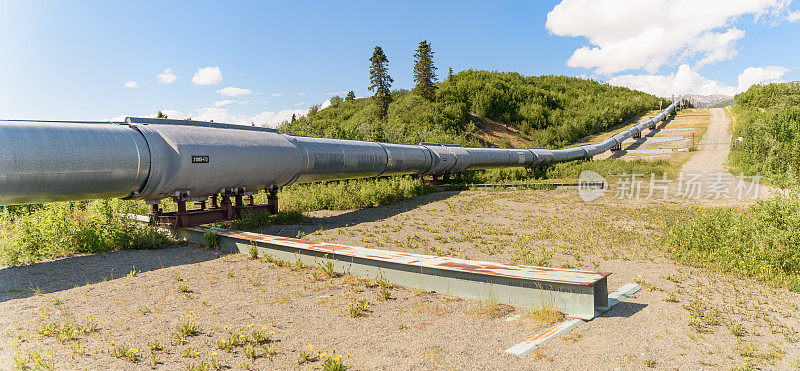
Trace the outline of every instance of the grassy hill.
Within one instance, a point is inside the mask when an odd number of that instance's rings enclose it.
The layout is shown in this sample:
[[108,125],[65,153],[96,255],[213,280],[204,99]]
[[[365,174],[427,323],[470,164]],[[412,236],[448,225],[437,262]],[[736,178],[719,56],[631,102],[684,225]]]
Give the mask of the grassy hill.
[[525,76],[513,73],[466,70],[452,76],[446,81],[437,83],[436,99],[430,103],[415,94],[404,90],[394,92],[387,123],[382,124],[376,115],[376,104],[369,98],[356,99],[320,110],[312,108],[307,116],[280,126],[279,131],[289,134],[360,140],[371,140],[415,144],[423,141],[460,144],[466,146],[511,147],[538,146],[554,148],[566,146],[588,135],[606,130],[658,106],[660,98],[644,93],[620,87],[613,87],[590,80],[560,76]]

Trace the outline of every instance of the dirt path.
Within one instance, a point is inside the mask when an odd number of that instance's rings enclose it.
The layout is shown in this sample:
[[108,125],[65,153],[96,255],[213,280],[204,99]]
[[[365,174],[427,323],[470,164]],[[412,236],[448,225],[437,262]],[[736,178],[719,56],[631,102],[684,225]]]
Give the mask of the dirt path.
[[730,152],[731,138],[729,131],[730,120],[722,108],[715,108],[710,109],[711,121],[705,134],[698,144],[699,150],[682,166],[682,171],[686,173],[695,173],[708,174],[728,171],[726,166],[727,158]]
[[715,188],[715,192],[730,195],[730,199],[723,197],[709,197],[706,201],[721,203],[743,199],[762,198],[769,197],[774,194],[785,193],[777,188],[760,184],[752,177],[742,177],[740,182],[740,174],[731,174],[727,165],[728,157],[731,151],[732,137],[729,128],[731,124],[730,119],[723,108],[710,108],[711,118],[710,123],[706,132],[698,144],[698,149],[693,155],[683,166],[681,171],[687,181],[696,176],[698,180],[702,180],[704,189]]

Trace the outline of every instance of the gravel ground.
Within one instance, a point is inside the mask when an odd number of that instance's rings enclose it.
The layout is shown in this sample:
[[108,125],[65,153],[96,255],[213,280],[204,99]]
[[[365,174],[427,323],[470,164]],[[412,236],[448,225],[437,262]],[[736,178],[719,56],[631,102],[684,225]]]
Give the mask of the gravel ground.
[[[581,325],[522,359],[502,352],[546,327],[530,308],[512,307],[397,287],[389,289],[390,300],[379,299],[381,288],[352,276],[329,277],[314,268],[261,261],[190,246],[70,257],[22,267],[0,268],[0,369],[14,368],[16,356],[35,366],[35,359],[59,369],[181,369],[204,362],[234,369],[308,369],[321,367],[321,353],[339,355],[355,369],[634,369],[650,367],[672,369],[756,367],[787,369],[799,363],[800,295],[745,279],[674,265],[659,248],[663,218],[690,211],[689,206],[706,205],[682,198],[643,200],[614,197],[615,190],[593,202],[582,202],[574,189],[554,190],[440,192],[380,207],[338,212],[314,211],[308,224],[267,228],[266,233],[346,244],[491,261],[610,271],[609,291],[634,281],[645,288],[598,318]],[[251,344],[225,350],[218,342],[244,330]],[[363,317],[351,318],[347,309],[362,298],[369,303]],[[123,344],[135,348],[135,363],[113,355]],[[175,335],[185,323],[197,325],[197,335],[175,340]],[[256,345],[251,332],[259,331],[271,339]],[[166,349],[152,352],[147,344],[158,341]],[[312,355],[310,362],[298,364],[302,351]],[[79,332],[69,334],[70,324],[80,325]],[[522,314],[521,319],[506,321],[513,314]],[[734,207],[744,207],[748,202],[731,202]],[[245,354],[252,344],[254,359]]]

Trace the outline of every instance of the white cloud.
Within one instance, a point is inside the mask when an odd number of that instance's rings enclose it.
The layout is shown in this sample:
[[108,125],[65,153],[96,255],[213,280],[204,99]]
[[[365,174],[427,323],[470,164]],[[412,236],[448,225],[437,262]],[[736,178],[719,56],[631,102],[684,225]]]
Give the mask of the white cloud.
[[750,67],[744,70],[738,77],[738,91],[741,92],[747,90],[751,85],[777,82],[783,82],[782,76],[790,70],[788,68],[781,66],[768,66],[766,67]]
[[166,68],[162,73],[157,75],[157,78],[160,83],[165,84],[169,84],[175,81],[177,78],[175,74],[173,74],[171,68]]
[[237,102],[236,100],[223,100],[221,101],[217,101],[212,104],[216,107],[218,107],[225,106],[226,105]]
[[768,16],[778,18],[787,12],[788,0],[707,0],[700,2],[693,0],[563,0],[547,15],[546,28],[555,35],[573,37],[585,37],[589,44],[578,48],[567,61],[568,67],[593,69],[596,73],[610,74],[628,70],[643,69],[652,73],[665,64],[677,62],[689,63],[697,58],[696,67],[728,59],[735,55],[735,42],[744,36],[744,31],[730,27],[730,23],[744,15],[753,15],[756,20]]
[[211,67],[198,68],[198,71],[193,75],[192,80],[196,85],[213,85],[222,82],[223,78],[219,67],[215,66]]
[[222,95],[229,96],[237,96],[251,94],[252,90],[248,89],[233,87],[226,87],[215,92]]
[[[149,113],[142,115],[123,115],[117,116],[110,118],[103,118],[98,121],[120,122],[124,122],[127,117],[135,117],[156,118],[157,113]],[[166,115],[171,119],[180,119],[184,118],[182,112],[176,110],[168,109],[162,109],[161,112]]]
[[304,102],[299,102],[297,103],[293,106],[298,107],[302,106],[306,103]]
[[693,70],[689,65],[684,64],[679,67],[677,72],[669,75],[655,75],[651,74],[633,75],[620,75],[612,78],[607,82],[612,85],[625,87],[650,93],[657,96],[664,97],[671,97],[672,95],[695,94],[705,95],[716,94],[721,94],[732,95],[736,93],[735,88],[710,79],[705,78]]
[[275,96],[282,96],[285,94],[279,93],[273,93],[270,95]]
[[327,93],[327,95],[336,95],[347,94],[347,91],[340,91],[342,92]]
[[292,115],[301,116],[305,116],[308,110],[296,109],[288,109],[276,112],[272,111],[263,111],[255,115],[237,114],[231,113],[228,109],[216,107],[206,107],[194,112],[191,117],[195,120],[210,121],[225,123],[245,125],[250,125],[254,122],[258,127],[265,123],[270,127],[276,127],[284,121],[291,120]]
[[794,11],[789,13],[788,12],[786,19],[790,22],[796,22],[800,20],[800,11]]
[[134,88],[138,87],[138,83],[135,81],[129,81],[124,84],[124,86],[127,88]]
[[619,75],[609,79],[609,84],[644,91],[660,97],[670,97],[674,95],[692,94],[707,95],[716,94],[733,95],[745,91],[751,86],[755,84],[777,82],[783,82],[782,77],[790,69],[780,66],[750,67],[741,72],[738,77],[738,85],[734,87],[702,76],[696,72],[688,65],[684,64],[679,67],[676,73],[665,75],[644,74],[640,75]]
[[331,101],[330,100],[326,100],[320,105],[318,109],[321,110],[326,108],[330,106],[331,105]]
[[298,93],[299,96],[303,96],[307,93],[303,92]]
[[[292,116],[300,117],[307,115],[307,109],[287,109],[279,111],[263,111],[254,115],[250,115],[239,113],[232,113],[229,109],[217,106],[218,107],[205,107],[189,112],[185,112],[169,109],[161,109],[161,112],[165,114],[171,119],[177,119],[181,120],[189,118],[200,121],[212,121],[222,123],[245,125],[249,126],[253,122],[257,127],[265,124],[269,127],[276,127],[284,121],[290,121]],[[100,119],[100,121],[122,122],[129,116],[155,118],[157,113],[150,113],[143,115],[122,115],[108,119],[106,118]]]
[[684,55],[689,56],[697,53],[705,56],[696,63],[695,68],[733,58],[737,53],[735,46],[736,41],[744,37],[745,32],[736,28],[729,28],[725,33],[712,32],[708,32],[696,37],[690,46],[684,51]]

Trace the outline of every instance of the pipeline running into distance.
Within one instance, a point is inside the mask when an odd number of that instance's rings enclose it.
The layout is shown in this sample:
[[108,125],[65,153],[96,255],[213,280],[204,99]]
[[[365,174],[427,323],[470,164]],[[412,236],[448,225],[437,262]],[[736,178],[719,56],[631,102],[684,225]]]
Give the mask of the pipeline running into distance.
[[275,129],[195,121],[128,117],[124,123],[0,120],[0,205],[103,198],[143,199],[153,201],[182,194],[197,199],[228,191],[252,193],[272,187],[296,183],[400,174],[438,175],[464,170],[519,166],[530,167],[590,158],[620,145],[625,140],[665,119],[684,99],[679,98],[657,115],[599,143],[556,150],[540,148],[512,149],[486,148],[466,148],[456,145],[429,143],[411,145],[295,136],[278,133]]

